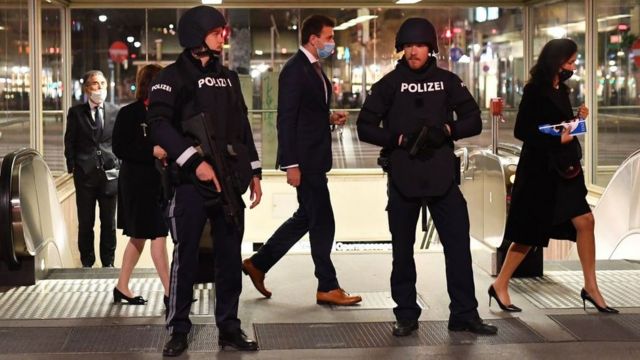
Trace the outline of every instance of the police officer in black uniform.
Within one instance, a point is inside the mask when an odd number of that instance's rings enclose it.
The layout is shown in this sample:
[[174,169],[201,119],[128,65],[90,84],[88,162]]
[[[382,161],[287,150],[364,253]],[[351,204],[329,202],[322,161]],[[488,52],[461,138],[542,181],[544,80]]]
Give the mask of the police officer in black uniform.
[[191,328],[189,313],[192,301],[194,280],[197,272],[199,242],[206,219],[210,220],[214,242],[216,297],[215,319],[219,332],[219,346],[251,351],[259,349],[257,343],[247,337],[241,328],[237,313],[242,284],[241,275],[241,244],[243,228],[225,218],[222,206],[205,206],[205,202],[218,193],[228,191],[221,184],[212,164],[204,160],[195,143],[184,131],[185,122],[197,115],[207,114],[220,148],[232,143],[235,152],[248,154],[245,159],[238,158],[236,162],[247,170],[246,183],[251,189],[252,208],[258,204],[262,194],[260,186],[261,169],[251,132],[237,74],[223,66],[219,57],[224,41],[223,33],[226,22],[222,14],[210,6],[197,6],[185,12],[178,24],[179,42],[185,49],[176,62],[165,68],[156,78],[151,87],[148,117],[152,139],[167,152],[170,165],[176,167],[175,192],[167,207],[168,221],[175,246],[170,277],[170,292],[166,324],[172,336],[163,349],[163,356],[179,356],[188,346],[187,336]]
[[393,310],[397,320],[393,329],[394,336],[407,336],[417,329],[421,310],[416,301],[416,272],[413,254],[416,226],[421,208],[428,207],[444,248],[448,292],[450,297],[450,314],[448,327],[450,331],[468,331],[479,334],[496,334],[497,327],[483,323],[477,311],[470,250],[469,223],[466,202],[456,183],[456,175],[459,171],[452,141],[480,134],[482,125],[479,107],[459,77],[448,71],[438,68],[436,58],[430,55],[438,52],[436,33],[432,24],[424,18],[409,18],[402,24],[396,37],[395,50],[405,52],[395,68],[374,85],[363,106],[357,122],[358,134],[361,140],[383,147],[380,162],[389,175],[387,211],[393,250],[393,265],[391,279],[392,297],[398,306]]

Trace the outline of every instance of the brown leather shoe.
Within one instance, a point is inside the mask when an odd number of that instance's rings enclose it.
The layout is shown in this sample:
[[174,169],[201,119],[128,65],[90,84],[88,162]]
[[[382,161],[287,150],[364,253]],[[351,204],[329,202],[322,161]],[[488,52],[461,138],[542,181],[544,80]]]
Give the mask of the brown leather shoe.
[[317,304],[326,305],[339,305],[344,306],[353,305],[362,301],[361,296],[352,296],[347,293],[341,288],[337,288],[328,292],[317,292]]
[[242,266],[242,270],[244,274],[249,276],[254,286],[261,294],[267,298],[271,297],[272,293],[265,288],[264,284],[265,274],[254,266],[250,258],[244,260]]

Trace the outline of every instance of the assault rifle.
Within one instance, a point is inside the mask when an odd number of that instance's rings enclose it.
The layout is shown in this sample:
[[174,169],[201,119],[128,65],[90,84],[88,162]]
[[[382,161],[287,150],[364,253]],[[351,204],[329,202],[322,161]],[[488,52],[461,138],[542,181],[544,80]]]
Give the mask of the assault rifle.
[[232,145],[221,146],[216,136],[215,123],[211,114],[202,112],[182,123],[183,132],[198,142],[201,152],[206,162],[212,166],[221,187],[221,193],[217,192],[213,183],[200,181],[194,174],[190,174],[194,180],[194,184],[199,192],[205,198],[205,205],[206,209],[221,205],[227,222],[241,229],[243,225],[242,217],[243,205],[239,181],[231,164],[236,159],[237,155]]

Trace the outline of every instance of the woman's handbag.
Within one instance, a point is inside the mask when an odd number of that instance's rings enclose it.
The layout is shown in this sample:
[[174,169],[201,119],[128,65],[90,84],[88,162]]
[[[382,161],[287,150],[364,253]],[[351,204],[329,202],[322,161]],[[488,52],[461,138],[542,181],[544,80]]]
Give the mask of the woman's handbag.
[[580,161],[582,157],[582,153],[580,145],[578,141],[574,140],[567,144],[564,144],[557,148],[551,149],[549,158],[551,167],[557,172],[559,176],[565,179],[573,179],[581,173],[582,169]]

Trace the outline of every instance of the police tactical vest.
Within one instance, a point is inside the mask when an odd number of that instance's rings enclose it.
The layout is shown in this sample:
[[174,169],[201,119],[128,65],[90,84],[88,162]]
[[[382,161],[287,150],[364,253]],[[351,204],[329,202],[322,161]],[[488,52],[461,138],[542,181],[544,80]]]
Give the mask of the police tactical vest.
[[[387,77],[393,90],[391,106],[387,113],[385,126],[394,133],[407,135],[418,131],[424,126],[437,126],[441,127],[452,120],[453,115],[448,103],[447,90],[450,86],[460,86],[460,83],[452,83],[450,73],[437,67],[435,59],[430,56],[426,69],[420,72],[414,72],[401,62]],[[398,148],[391,151],[390,158],[390,179],[403,195],[410,197],[422,197],[444,195],[453,183],[455,178],[456,164],[452,140],[438,149],[430,149],[425,153],[415,157],[411,157],[406,149]]]
[[182,119],[186,120],[200,113],[209,113],[214,122],[217,142],[222,147],[221,151],[225,151],[228,144],[232,145],[236,154],[235,158],[230,159],[232,166],[235,170],[241,192],[245,192],[249,185],[252,177],[252,171],[249,156],[249,151],[242,141],[243,133],[242,125],[244,113],[239,104],[239,96],[242,96],[237,76],[233,76],[229,70],[218,64],[214,66],[208,66],[212,71],[202,72],[195,68],[181,57],[176,64],[181,74],[185,74],[182,85],[183,93]]

